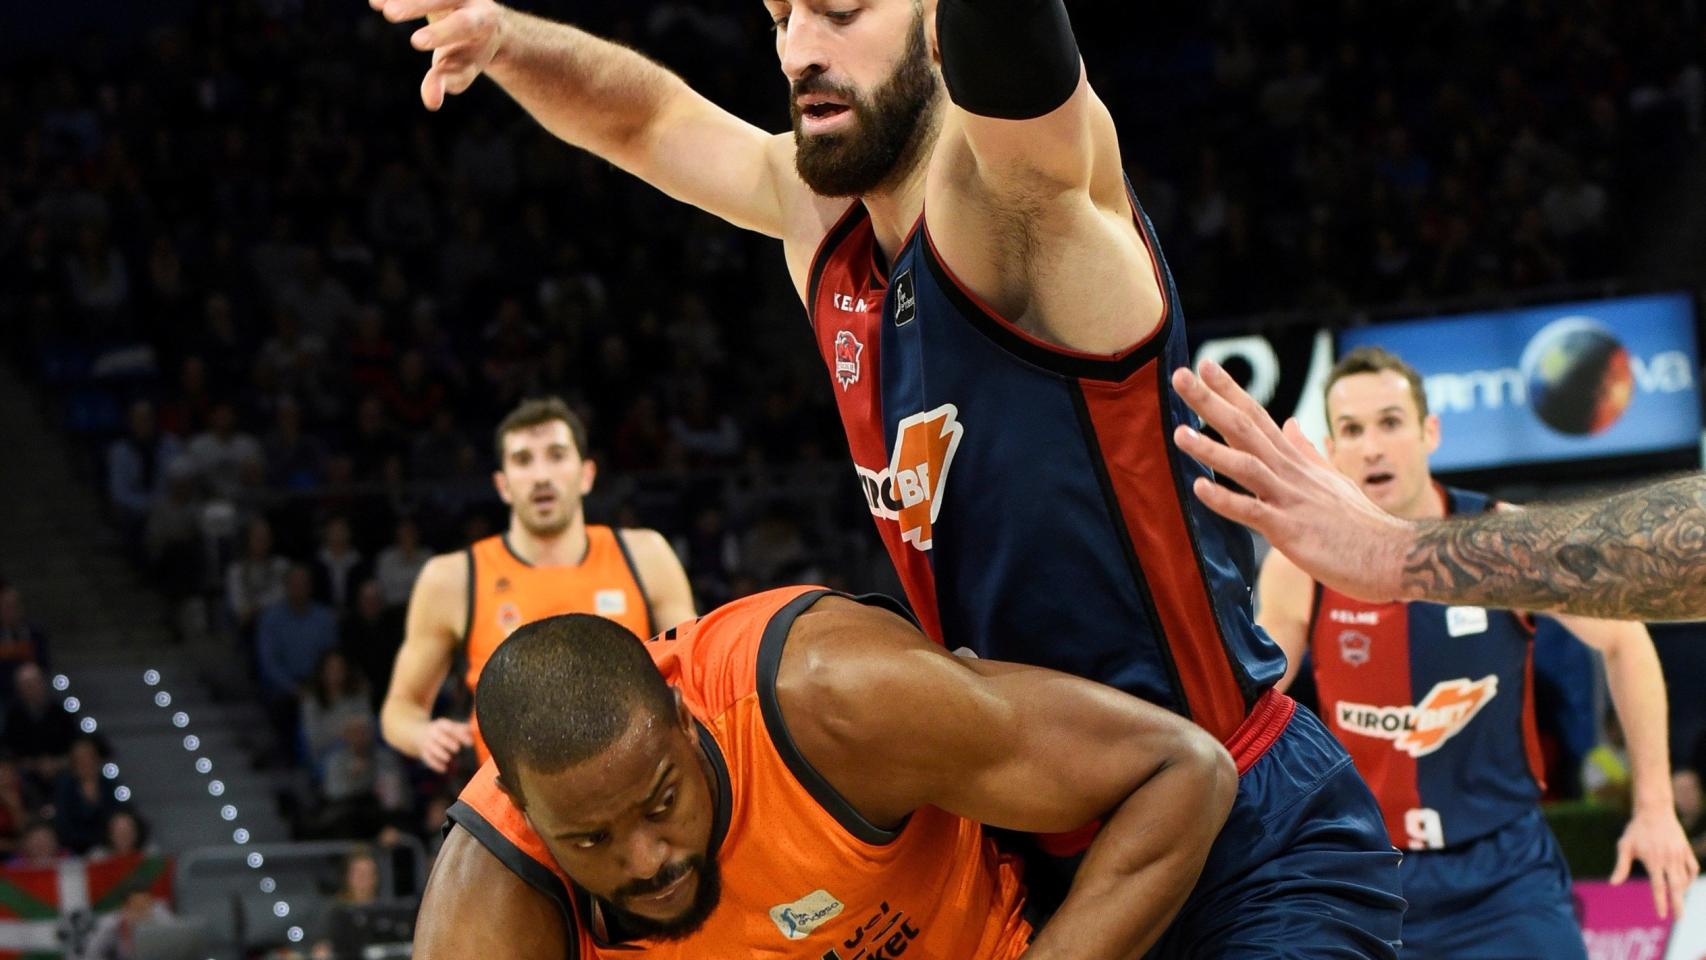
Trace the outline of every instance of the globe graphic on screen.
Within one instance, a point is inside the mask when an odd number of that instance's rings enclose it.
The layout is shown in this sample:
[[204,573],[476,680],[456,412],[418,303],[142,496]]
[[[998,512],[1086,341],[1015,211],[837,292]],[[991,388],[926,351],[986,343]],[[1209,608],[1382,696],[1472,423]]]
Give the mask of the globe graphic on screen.
[[1525,347],[1521,360],[1521,371],[1527,386],[1530,407],[1544,424],[1560,432],[1580,436],[1600,433],[1614,425],[1626,410],[1635,391],[1629,353],[1606,326],[1589,316],[1570,316],[1553,321],[1540,330]]

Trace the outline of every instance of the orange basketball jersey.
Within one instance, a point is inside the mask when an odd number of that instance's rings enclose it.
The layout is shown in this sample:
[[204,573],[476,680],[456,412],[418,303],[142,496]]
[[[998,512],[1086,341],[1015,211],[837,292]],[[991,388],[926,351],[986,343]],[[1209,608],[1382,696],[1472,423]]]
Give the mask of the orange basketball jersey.
[[[617,621],[644,639],[654,634],[649,605],[631,558],[621,537],[608,526],[587,526],[588,550],[580,563],[575,565],[533,566],[516,555],[503,535],[482,539],[468,548],[470,575],[468,615],[464,638],[467,666],[465,678],[470,691],[475,690],[481,670],[498,646],[523,624],[563,613],[592,613]],[[489,755],[475,723],[475,750],[482,763]]]
[[650,645],[659,669],[683,694],[699,725],[700,742],[715,772],[718,802],[711,851],[722,871],[722,900],[701,929],[683,940],[609,943],[590,926],[593,904],[556,865],[544,844],[495,783],[495,765],[486,763],[449,813],[452,821],[468,831],[501,861],[558,905],[569,929],[569,960],[780,958],[807,960],[1008,960],[1023,954],[1032,931],[1020,915],[1023,895],[1018,866],[999,852],[978,824],[931,807],[920,808],[896,831],[883,830],[863,820],[795,749],[775,699],[776,674],[793,619],[830,591],[793,586],[737,600],[672,631]]

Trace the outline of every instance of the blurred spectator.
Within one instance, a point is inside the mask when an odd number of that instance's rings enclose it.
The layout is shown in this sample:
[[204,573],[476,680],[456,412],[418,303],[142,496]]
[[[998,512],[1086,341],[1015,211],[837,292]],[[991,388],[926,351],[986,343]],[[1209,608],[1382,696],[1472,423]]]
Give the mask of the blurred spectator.
[[365,846],[356,848],[345,859],[342,879],[336,898],[338,903],[348,906],[363,906],[372,904],[380,899],[381,889],[379,863],[373,850]]
[[147,400],[137,400],[130,408],[126,433],[111,443],[107,455],[107,494],[117,519],[129,540],[139,544],[143,528],[153,506],[164,494],[167,468],[182,452],[182,445],[176,436],[159,430],[153,405]]
[[356,411],[356,430],[348,442],[349,454],[353,463],[355,481],[362,483],[374,483],[381,480],[385,461],[402,452],[402,445],[396,432],[388,422],[384,402],[376,395],[369,395],[361,401]]
[[76,252],[66,260],[66,274],[72,301],[84,318],[95,322],[95,329],[104,330],[128,304],[130,299],[129,271],[124,255],[111,244],[103,226],[90,224],[79,230]]
[[301,701],[302,740],[310,763],[318,770],[330,749],[341,743],[347,721],[353,719],[371,722],[373,711],[365,678],[354,669],[340,650],[334,649],[323,654],[316,668],[312,683]]
[[124,807],[113,811],[106,821],[104,839],[101,844],[91,849],[87,854],[91,859],[127,856],[135,854],[152,854],[156,849],[149,843],[146,827],[136,814]]
[[225,598],[227,607],[243,637],[248,637],[261,610],[284,600],[286,582],[290,569],[290,562],[275,552],[271,524],[263,518],[257,518],[248,525],[242,554],[228,566],[225,578]]
[[23,664],[33,664],[45,670],[51,666],[48,656],[47,636],[38,626],[27,618],[21,593],[15,586],[0,586],[0,698],[10,698],[13,688],[12,677]]
[[285,282],[278,291],[278,304],[298,319],[307,335],[327,340],[339,335],[355,312],[355,303],[348,290],[340,280],[325,271],[323,258],[318,250],[310,248],[301,251],[293,277]]
[[408,782],[402,763],[396,754],[377,742],[376,724],[368,717],[346,717],[340,744],[332,749],[326,757],[321,785],[321,795],[326,802],[315,818],[314,834],[327,837],[372,837],[383,827],[385,816],[406,809],[409,801]]
[[713,408],[708,388],[702,379],[696,379],[689,385],[683,406],[679,414],[669,419],[667,427],[670,438],[696,462],[709,464],[729,461],[740,452],[741,435],[737,426],[727,411]]
[[138,952],[136,942],[138,928],[153,922],[171,921],[173,916],[167,904],[158,898],[146,887],[137,886],[125,893],[120,908],[99,918],[81,955],[82,960],[151,960]]
[[322,541],[313,561],[315,599],[331,607],[334,613],[341,615],[348,611],[357,586],[368,577],[371,566],[354,546],[349,521],[341,515],[328,518],[322,529]]
[[8,858],[16,851],[25,827],[38,816],[42,807],[42,802],[27,779],[22,776],[16,762],[8,757],[0,759],[0,859]]
[[62,845],[80,856],[105,840],[107,821],[119,807],[111,785],[103,778],[101,769],[103,764],[100,748],[92,738],[78,737],[71,746],[68,768],[60,773],[54,789],[54,823]]
[[161,404],[158,420],[162,430],[180,438],[197,434],[206,428],[215,402],[209,387],[207,366],[203,357],[193,355],[184,358],[180,366],[176,392]]
[[405,516],[397,522],[394,542],[379,553],[374,571],[387,606],[406,606],[416,578],[431,554],[421,543],[418,525],[412,517]]
[[240,466],[244,461],[265,462],[263,448],[253,436],[239,431],[236,409],[232,403],[221,400],[212,407],[207,430],[192,437],[186,449],[186,458],[212,494],[223,499],[233,499],[238,495],[240,487],[239,476]]
[[274,428],[263,443],[268,482],[274,487],[289,490],[313,490],[324,481],[328,453],[320,438],[303,433],[303,419],[301,405],[293,398],[287,397],[278,404]]
[[455,474],[458,454],[468,440],[457,428],[453,411],[441,408],[432,418],[430,430],[420,434],[414,440],[409,462],[410,473],[418,480],[435,481],[447,479]]
[[355,608],[342,627],[342,649],[350,663],[365,680],[372,710],[376,713],[384,700],[396,654],[402,642],[404,626],[404,607],[387,604],[378,581],[369,579],[359,587]]
[[13,677],[14,697],[6,715],[4,734],[6,748],[24,769],[36,776],[41,783],[49,783],[64,768],[76,731],[75,723],[59,701],[52,696],[47,680],[40,667],[32,663],[19,666]]
[[54,869],[65,854],[52,824],[45,820],[34,820],[25,825],[15,854],[5,865],[11,869]]
[[173,461],[166,469],[166,495],[155,502],[144,530],[145,554],[157,583],[169,598],[180,601],[190,598],[200,590],[205,571],[201,532],[202,503],[199,494],[199,483],[195,466],[186,455]]
[[256,631],[257,658],[263,690],[272,700],[292,700],[312,675],[321,657],[339,643],[336,617],[330,608],[313,600],[312,575],[306,567],[293,566],[287,574],[284,599],[261,610]]

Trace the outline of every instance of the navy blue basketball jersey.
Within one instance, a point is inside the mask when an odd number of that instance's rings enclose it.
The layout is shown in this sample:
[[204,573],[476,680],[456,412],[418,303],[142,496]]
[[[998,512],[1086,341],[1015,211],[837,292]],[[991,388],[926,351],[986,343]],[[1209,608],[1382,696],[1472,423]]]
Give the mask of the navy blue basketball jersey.
[[[1448,606],[1425,602],[1369,604],[1317,585],[1309,634],[1321,715],[1350,754],[1378,800],[1395,846],[1411,849],[1434,849],[1459,845],[1491,833],[1534,811],[1542,790],[1542,770],[1532,693],[1532,624],[1524,614],[1467,606]],[[1491,500],[1476,493],[1438,487],[1449,513],[1476,513],[1491,508]]]
[[1173,447],[1172,430],[1195,419],[1169,387],[1169,373],[1187,362],[1185,334],[1174,285],[1149,223],[1133,198],[1133,217],[1152,255],[1165,301],[1164,321],[1148,339],[1115,356],[1090,355],[1040,341],[997,313],[961,283],[934,248],[923,216],[889,265],[884,265],[864,206],[856,203],[828,234],[813,262],[807,303],[868,506],[925,632],[952,647],[968,646],[981,656],[1040,665],[1104,682],[1185,715],[1226,742],[1284,670],[1283,653],[1253,623],[1250,600],[1252,548],[1248,533],[1201,507],[1188,488],[1206,470]]

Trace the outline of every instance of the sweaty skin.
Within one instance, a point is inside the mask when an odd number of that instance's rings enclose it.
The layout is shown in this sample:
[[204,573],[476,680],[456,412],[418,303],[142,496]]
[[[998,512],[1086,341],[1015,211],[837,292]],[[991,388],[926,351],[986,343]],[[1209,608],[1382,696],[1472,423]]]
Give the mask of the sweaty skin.
[[[803,757],[870,823],[893,828],[926,804],[974,820],[1024,831],[1062,831],[1099,817],[1105,820],[1066,901],[1026,954],[1032,960],[1135,957],[1154,943],[1188,895],[1235,796],[1238,776],[1229,755],[1203,730],[1161,709],[1099,684],[1036,668],[955,657],[894,614],[841,598],[827,598],[795,620],[778,670],[777,697],[789,731]],[[460,827],[452,831],[429,883],[415,942],[416,956],[431,960],[479,956],[492,960],[523,960],[564,955],[566,928],[544,895],[519,882]]]

